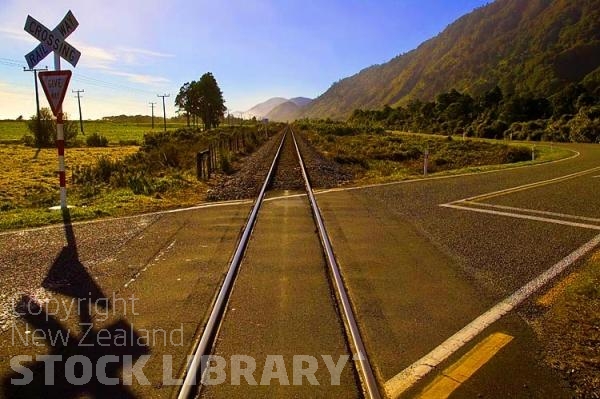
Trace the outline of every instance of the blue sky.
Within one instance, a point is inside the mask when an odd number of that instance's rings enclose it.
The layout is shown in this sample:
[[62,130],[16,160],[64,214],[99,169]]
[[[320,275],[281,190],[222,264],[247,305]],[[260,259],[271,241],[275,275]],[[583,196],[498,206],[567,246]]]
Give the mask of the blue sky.
[[[63,108],[73,116],[77,113],[77,103],[71,90],[83,90],[82,105],[84,118],[99,118],[106,115],[129,114],[150,114],[150,102],[159,102],[158,94],[172,94],[167,100],[167,115],[174,115],[173,100],[182,84],[197,79],[207,70],[214,74],[224,94],[226,105],[231,111],[243,111],[274,96],[288,97],[303,96],[314,98],[327,90],[332,83],[373,64],[382,63],[417,46],[422,42],[437,34],[458,17],[488,2],[479,0],[342,0],[322,1],[300,0],[193,1],[137,0],[118,1],[108,0],[0,0],[0,119],[32,116],[35,112],[33,73],[23,72],[24,56],[39,43],[23,29],[28,13],[51,29],[71,10],[79,22],[79,28],[66,40],[83,53],[75,70]],[[53,68],[53,57],[49,56],[37,66]],[[61,67],[73,69],[64,61]],[[46,103],[41,93],[42,107]]]

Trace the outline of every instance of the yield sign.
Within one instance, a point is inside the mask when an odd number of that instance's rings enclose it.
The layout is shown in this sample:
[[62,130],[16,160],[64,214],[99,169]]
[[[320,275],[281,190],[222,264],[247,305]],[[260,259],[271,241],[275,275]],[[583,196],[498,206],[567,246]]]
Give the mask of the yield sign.
[[47,99],[53,112],[54,116],[58,116],[58,113],[62,106],[62,103],[64,99],[70,79],[72,74],[70,70],[61,70],[59,71],[45,71],[39,73],[40,80]]

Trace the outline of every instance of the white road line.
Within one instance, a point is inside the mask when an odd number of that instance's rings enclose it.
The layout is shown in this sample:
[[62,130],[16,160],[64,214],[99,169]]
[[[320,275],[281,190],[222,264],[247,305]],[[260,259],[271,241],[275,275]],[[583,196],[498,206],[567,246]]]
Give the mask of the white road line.
[[438,365],[496,321],[511,311],[530,296],[553,279],[567,268],[600,244],[600,234],[592,239],[516,291],[475,319],[436,348],[392,378],[385,383],[385,389],[390,398],[397,398],[431,371]]
[[566,214],[546,211],[542,211],[533,209],[522,208],[507,206],[491,204],[480,202],[464,201],[460,203],[462,203],[477,206],[487,207],[491,208],[507,210],[522,212],[538,214],[542,215],[559,217],[569,219],[581,220],[596,223],[600,223],[600,219],[596,218],[585,217],[583,216]]
[[481,199],[513,193],[547,185],[552,184],[586,175],[587,174],[600,170],[600,166],[592,168],[570,174],[550,179],[527,184],[510,188],[505,189],[470,197],[452,202],[452,203],[456,203]]
[[[82,221],[74,222],[71,224],[74,226],[101,223],[114,221],[163,215],[190,211],[208,208],[232,206],[252,204],[253,200],[234,200],[230,201],[227,201],[211,203],[207,203],[189,207],[169,210],[152,212],[134,215],[118,217],[113,217]],[[0,232],[0,236],[15,234],[16,235],[31,232],[55,229],[63,229],[65,224],[59,223],[57,224],[33,228],[23,229]]]
[[584,228],[589,229],[596,230],[600,230],[600,225],[596,225],[573,222],[558,219],[554,219],[531,215],[507,212],[497,211],[486,209],[474,208],[452,204],[442,204],[438,206],[449,208],[489,214],[536,221],[546,222],[574,227]]
[[166,248],[161,250],[150,263],[136,273],[129,281],[125,283],[123,287],[127,288],[138,279],[140,275],[144,272],[148,270],[148,268],[157,262],[168,252],[173,248],[176,242],[175,238]]

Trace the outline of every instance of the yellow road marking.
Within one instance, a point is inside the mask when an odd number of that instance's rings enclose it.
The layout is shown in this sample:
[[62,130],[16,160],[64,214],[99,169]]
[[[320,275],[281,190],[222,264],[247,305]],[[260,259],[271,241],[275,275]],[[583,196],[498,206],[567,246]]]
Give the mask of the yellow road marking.
[[579,273],[575,272],[564,278],[558,282],[546,292],[537,299],[536,303],[542,306],[549,307],[556,299],[567,287],[569,285],[574,282],[579,275]]
[[421,399],[442,399],[446,398],[463,383],[467,380],[480,368],[485,364],[499,351],[513,339],[512,336],[502,333],[493,333],[482,341],[460,358],[457,362],[450,366],[429,385],[425,388],[421,394],[417,397]]
[[543,287],[577,261],[600,245],[600,234],[599,234],[542,273],[524,285],[512,294],[496,304],[468,324],[420,359],[409,366],[387,381],[384,386],[388,397],[395,399],[399,397],[406,391],[432,371],[441,363],[488,327],[507,314],[537,291]]

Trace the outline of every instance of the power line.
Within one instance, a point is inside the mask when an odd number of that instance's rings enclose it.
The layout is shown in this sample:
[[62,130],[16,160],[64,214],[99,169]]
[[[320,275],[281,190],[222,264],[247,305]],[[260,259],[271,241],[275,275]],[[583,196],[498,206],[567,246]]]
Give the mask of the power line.
[[27,66],[26,65],[24,62],[11,59],[7,58],[0,57],[0,64],[8,66],[23,67]]
[[[103,80],[83,75],[79,73],[73,74],[72,80],[99,87],[129,92],[134,91],[147,94],[152,94],[155,92],[151,90],[142,89],[138,87],[129,86],[124,84]],[[0,65],[3,65],[11,67],[26,67],[24,62],[8,58],[0,57]]]

